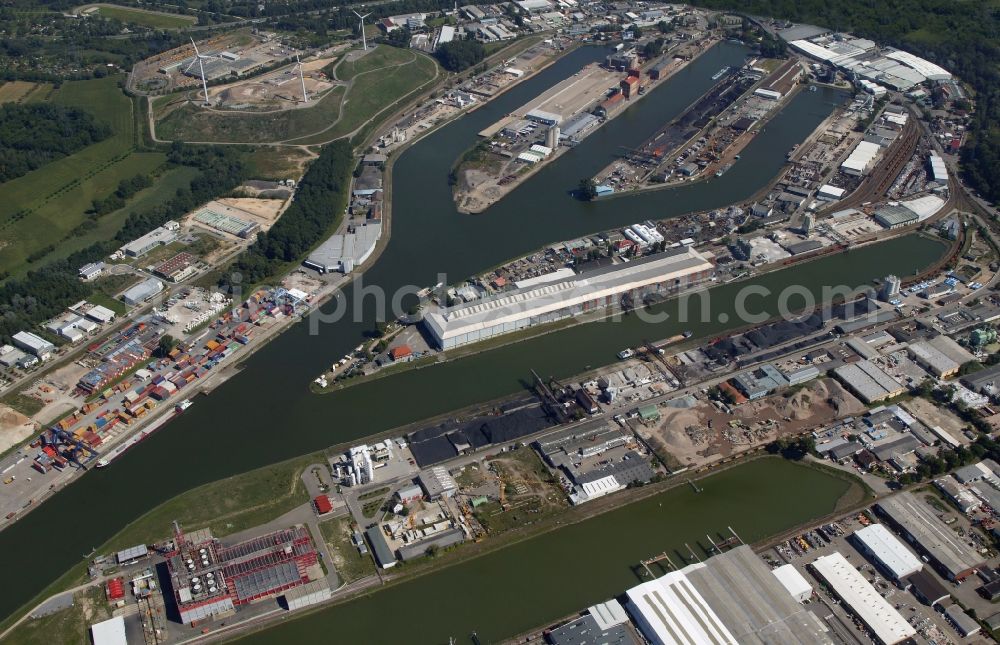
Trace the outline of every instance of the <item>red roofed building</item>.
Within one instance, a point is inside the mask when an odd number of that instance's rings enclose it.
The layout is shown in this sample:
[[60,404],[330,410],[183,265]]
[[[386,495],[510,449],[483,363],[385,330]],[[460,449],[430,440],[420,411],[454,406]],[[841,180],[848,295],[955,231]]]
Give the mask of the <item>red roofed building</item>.
[[412,353],[411,348],[407,345],[401,345],[390,350],[389,354],[393,361],[397,361],[402,359],[411,357]]
[[502,276],[498,276],[491,281],[491,286],[495,289],[500,289],[506,286],[507,282],[506,278]]
[[115,602],[124,598],[125,594],[124,580],[120,577],[108,581],[106,585],[106,593],[107,597],[110,602]]
[[749,400],[741,392],[728,381],[725,381],[719,385],[719,389],[729,396],[735,405],[740,405],[747,402]]
[[316,497],[313,501],[317,514],[322,515],[329,513],[334,509],[328,496],[324,494]]
[[620,82],[622,93],[627,99],[637,96],[640,86],[640,78],[637,76],[630,76]]

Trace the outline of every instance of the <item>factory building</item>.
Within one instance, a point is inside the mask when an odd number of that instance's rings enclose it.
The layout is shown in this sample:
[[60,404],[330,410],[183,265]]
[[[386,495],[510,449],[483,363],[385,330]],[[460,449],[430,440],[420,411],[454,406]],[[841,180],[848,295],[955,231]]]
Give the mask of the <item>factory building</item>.
[[174,597],[182,623],[186,625],[232,612],[236,607],[274,596],[322,576],[322,569],[318,567],[318,557],[307,528],[300,526],[281,530],[227,546],[216,540],[206,528],[186,535],[175,525],[175,551],[167,555],[167,565]]
[[427,313],[422,321],[439,348],[448,349],[603,308],[615,306],[626,296],[639,303],[645,295],[669,295],[688,285],[697,284],[711,276],[713,265],[707,258],[690,247],[683,247],[627,263],[615,265],[578,274],[571,278],[534,287],[509,291],[492,298],[462,304]]
[[855,532],[852,537],[859,550],[871,559],[894,580],[898,582],[922,569],[922,562],[894,535],[882,524],[872,524]]
[[640,645],[641,642],[628,627],[629,619],[625,610],[617,600],[611,600],[588,608],[587,613],[546,633],[545,638],[550,645]]
[[719,643],[747,645],[797,645],[801,643],[832,644],[828,630],[816,615],[798,603],[758,556],[747,546],[741,546],[701,562],[695,563],[628,590],[626,608],[645,638],[655,645],[681,643]]
[[12,336],[14,345],[43,361],[49,358],[54,351],[55,347],[52,343],[30,332],[23,331],[19,331]]
[[103,273],[106,267],[104,262],[98,261],[100,262],[89,263],[81,267],[78,271],[78,277],[82,280],[89,281],[94,279]]
[[935,152],[931,152],[928,161],[930,172],[930,177],[933,181],[938,182],[946,185],[948,181],[948,175],[947,168],[943,159]]
[[875,640],[883,645],[894,645],[916,636],[916,631],[896,609],[888,603],[857,569],[838,551],[818,558],[811,565],[817,576],[827,584],[848,610],[864,623]]
[[901,281],[896,275],[888,275],[884,280],[879,294],[881,299],[886,302],[888,302],[899,295],[901,288]]
[[397,560],[385,537],[380,526],[377,524],[372,526],[365,531],[365,535],[372,547],[372,551],[380,568],[387,569],[395,566]]
[[561,115],[542,110],[536,109],[530,111],[525,114],[525,118],[530,121],[536,122],[548,126],[552,126],[559,125],[562,119]]
[[834,374],[865,403],[873,403],[902,395],[906,390],[904,385],[869,360],[862,360],[857,362],[844,365],[835,369]]
[[926,556],[939,572],[951,581],[960,581],[973,574],[975,570],[985,565],[983,557],[959,538],[955,532],[938,517],[933,509],[923,500],[908,492],[903,492],[876,503],[875,508],[897,531]]

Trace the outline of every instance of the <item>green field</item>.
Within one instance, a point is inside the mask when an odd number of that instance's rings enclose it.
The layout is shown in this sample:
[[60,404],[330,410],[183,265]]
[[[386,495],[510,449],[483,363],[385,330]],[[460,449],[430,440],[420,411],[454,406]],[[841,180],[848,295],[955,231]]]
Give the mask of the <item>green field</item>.
[[351,134],[363,126],[361,130],[362,135],[376,125],[381,118],[387,117],[412,98],[411,94],[435,77],[436,63],[427,56],[415,55],[411,63],[392,66],[387,69],[379,68],[356,76],[344,104],[343,113],[340,119],[329,129],[309,137],[293,140],[294,143],[317,144]]
[[[0,251],[0,271],[18,273],[27,269],[27,256],[50,245],[58,246],[52,255],[67,255],[67,248],[78,249],[98,239],[107,239],[124,217],[111,214],[94,229],[81,236],[72,233],[86,218],[86,213],[94,199],[105,197],[115,190],[121,180],[143,173],[152,173],[164,164],[166,157],[163,153],[133,152],[137,132],[131,102],[118,88],[118,76],[104,79],[66,82],[46,99],[58,104],[77,107],[89,112],[113,128],[112,136],[23,176],[0,185],[0,237],[4,241]],[[176,188],[176,179],[165,178]],[[49,260],[47,256],[36,264]]]
[[99,5],[95,13],[107,18],[117,19],[122,22],[135,24],[156,29],[181,29],[196,24],[197,18],[190,16],[141,10],[120,6]]
[[336,68],[337,77],[350,83],[347,87],[337,86],[312,106],[269,113],[223,113],[206,111],[189,103],[171,110],[169,104],[177,102],[178,96],[162,97],[154,101],[158,137],[162,139],[235,143],[242,142],[286,142],[311,145],[325,143],[352,133],[375,116],[387,116],[413,92],[435,77],[436,64],[430,57],[408,50],[381,46],[355,61],[342,61]]

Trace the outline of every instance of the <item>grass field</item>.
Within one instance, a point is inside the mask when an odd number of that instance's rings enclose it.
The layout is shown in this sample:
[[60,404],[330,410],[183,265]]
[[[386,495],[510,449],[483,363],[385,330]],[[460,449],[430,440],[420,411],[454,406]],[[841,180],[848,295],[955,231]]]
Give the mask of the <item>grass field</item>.
[[73,606],[36,619],[30,619],[21,625],[8,636],[9,642],[25,645],[48,645],[52,643],[90,643],[89,625],[111,618],[111,611],[101,586],[75,593]]
[[180,29],[191,26],[197,23],[197,18],[190,16],[143,10],[120,6],[98,5],[95,13],[107,18],[117,19],[122,22],[135,24],[156,29]]
[[311,107],[294,109],[265,114],[240,113],[230,114],[206,111],[188,103],[171,109],[170,104],[178,100],[178,96],[157,98],[153,103],[157,121],[157,134],[160,139],[235,143],[244,142],[286,142],[309,145],[321,144],[350,134],[374,117],[388,115],[413,92],[435,77],[436,64],[431,58],[409,50],[381,46],[356,61],[343,61],[337,67],[336,74],[339,79],[353,82],[348,88],[337,86]]
[[334,561],[333,565],[343,585],[374,574],[376,570],[370,554],[362,555],[352,541],[352,532],[358,528],[353,526],[349,517],[340,517],[324,521],[319,525],[332,557]]
[[[77,107],[89,112],[112,128],[113,134],[106,139],[18,178],[0,185],[0,271],[19,272],[26,268],[28,256],[50,245],[57,245],[56,252],[66,254],[63,244],[85,246],[71,232],[87,218],[85,214],[94,199],[105,197],[115,190],[121,180],[143,173],[151,172],[163,165],[167,157],[161,153],[133,152],[136,133],[131,101],[119,90],[117,76],[95,80],[67,82],[49,95],[48,100],[60,105]],[[87,237],[88,244],[110,230],[110,224],[102,224]]]

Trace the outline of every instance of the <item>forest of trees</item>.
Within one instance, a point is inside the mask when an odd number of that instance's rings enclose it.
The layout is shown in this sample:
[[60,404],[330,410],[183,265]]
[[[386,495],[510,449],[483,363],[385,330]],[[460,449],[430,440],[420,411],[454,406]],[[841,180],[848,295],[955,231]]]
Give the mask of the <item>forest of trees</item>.
[[695,4],[715,9],[735,10],[745,14],[770,16],[820,25],[842,31],[846,31],[906,50],[939,64],[974,87],[976,110],[969,138],[962,150],[962,166],[966,182],[991,201],[1000,201],[1000,70],[997,65],[1000,55],[999,32],[1000,16],[989,2],[955,2],[951,0],[884,0],[877,2],[862,0],[843,0],[836,2],[815,0],[698,0]]
[[446,70],[454,72],[460,72],[481,62],[486,56],[485,48],[482,43],[472,40],[456,40],[440,45],[435,52],[435,56]]
[[294,200],[279,220],[268,232],[259,234],[256,242],[231,265],[229,272],[220,279],[220,288],[235,289],[237,285],[231,283],[230,277],[239,273],[241,285],[252,285],[275,275],[285,264],[300,261],[325,235],[329,234],[345,208],[351,177],[355,164],[351,144],[342,138],[324,147],[319,157],[313,161],[297,187]]
[[44,103],[22,105],[18,104],[5,104],[0,107],[0,182],[8,181],[110,136],[111,130],[107,125],[98,122],[89,114],[79,109]]

